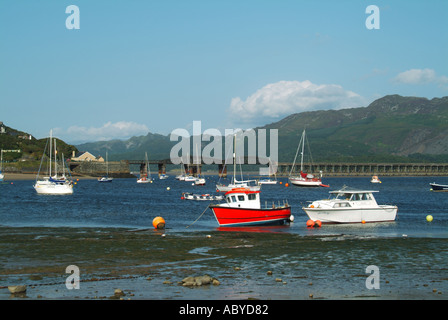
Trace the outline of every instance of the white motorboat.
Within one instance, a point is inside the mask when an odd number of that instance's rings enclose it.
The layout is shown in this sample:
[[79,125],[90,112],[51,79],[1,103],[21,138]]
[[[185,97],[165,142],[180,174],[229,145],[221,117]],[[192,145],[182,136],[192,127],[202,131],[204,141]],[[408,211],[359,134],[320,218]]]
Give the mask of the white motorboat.
[[370,182],[373,183],[382,183],[378,177],[379,176],[374,175],[374,177],[373,175]]
[[199,177],[198,176],[194,182],[195,185],[205,185],[206,183],[206,182],[205,178]]
[[182,193],[181,199],[184,200],[189,200],[204,201],[208,200],[210,201],[217,200],[221,200],[225,197],[221,195],[200,194],[194,194],[186,192],[184,193]]
[[[67,179],[65,175],[65,167],[63,163],[63,171],[62,176],[58,175],[57,160],[56,141],[55,139],[54,156],[54,174],[52,177],[52,155],[53,151],[52,144],[52,131],[50,131],[50,136],[49,140],[50,144],[49,149],[49,166],[48,177],[44,177],[43,179],[39,179],[40,169],[37,175],[35,185],[34,183],[34,188],[38,194],[51,194],[58,195],[73,194],[73,184],[71,179]],[[45,149],[42,157],[45,158]],[[41,163],[42,166],[42,160]]]
[[322,224],[337,223],[356,223],[379,222],[394,221],[398,210],[397,206],[391,205],[378,205],[372,193],[379,191],[363,190],[349,190],[345,188],[339,190],[330,192],[334,198],[314,201],[307,207],[302,208],[311,220],[315,221],[320,220]]
[[274,180],[270,178],[266,178],[258,180],[257,184],[259,185],[266,184],[277,184],[277,180]]

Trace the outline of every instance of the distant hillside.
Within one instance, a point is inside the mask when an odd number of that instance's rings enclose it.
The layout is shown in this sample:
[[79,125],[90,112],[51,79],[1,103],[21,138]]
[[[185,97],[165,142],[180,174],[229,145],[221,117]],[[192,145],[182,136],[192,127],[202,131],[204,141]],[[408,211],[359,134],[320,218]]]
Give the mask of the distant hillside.
[[[40,160],[48,138],[40,139],[35,139],[31,134],[9,127],[2,123],[0,125],[0,149],[5,150],[21,150],[21,153],[9,153],[5,152],[2,159],[6,162],[11,161],[16,161],[20,159],[31,161]],[[66,144],[64,141],[57,139],[57,144],[58,152],[63,153],[66,158],[70,157],[73,151],[77,152],[76,147]]]
[[[366,107],[347,109],[305,112],[293,114],[277,122],[261,127],[265,129],[279,129],[279,161],[292,162],[303,130],[306,126],[308,139],[314,162],[324,161],[335,162],[448,162],[448,97],[429,99],[416,97],[404,97],[397,95],[390,95],[376,100]],[[117,140],[82,144],[76,147],[82,151],[89,151],[94,154],[104,156],[107,150],[111,160],[130,159],[144,159],[144,153],[148,151],[149,159],[162,159],[169,158],[169,154],[172,147],[177,142],[171,142],[168,136],[150,133],[146,136],[134,137],[125,141]]]
[[306,127],[311,150],[315,161],[364,161],[368,162],[391,161],[448,161],[448,97],[429,99],[413,97],[402,97],[398,95],[391,95],[379,99],[373,102],[367,107],[337,110],[306,112],[291,115],[280,121],[266,126],[264,128],[279,128],[279,153],[283,159],[293,159],[296,150],[293,146],[298,144],[302,130]]
[[149,133],[145,136],[133,137],[127,140],[115,140],[94,142],[77,145],[77,148],[81,151],[88,151],[96,156],[100,155],[105,157],[107,151],[109,160],[121,160],[125,159],[130,160],[141,160],[145,159],[145,152],[147,152],[149,159],[165,159],[169,158],[170,151],[172,147],[176,142],[171,142],[169,136],[165,136],[158,134]]

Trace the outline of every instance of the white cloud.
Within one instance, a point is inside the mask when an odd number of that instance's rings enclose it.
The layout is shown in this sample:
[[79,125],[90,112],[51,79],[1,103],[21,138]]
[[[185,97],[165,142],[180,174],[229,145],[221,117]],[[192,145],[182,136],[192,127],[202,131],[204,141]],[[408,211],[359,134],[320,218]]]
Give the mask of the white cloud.
[[133,136],[146,134],[150,131],[146,125],[133,122],[120,121],[115,123],[109,122],[100,127],[93,127],[71,126],[67,129],[57,128],[54,129],[55,134],[65,140],[78,142],[110,140],[115,139],[126,139]]
[[427,69],[411,69],[398,74],[394,79],[395,83],[410,84],[422,84],[435,83],[441,85],[448,84],[448,77],[444,76],[438,76],[434,70],[426,68]]
[[240,97],[232,98],[229,110],[232,115],[244,120],[251,120],[259,118],[267,119],[265,118],[277,119],[293,113],[324,109],[336,109],[356,107],[361,107],[365,102],[364,98],[354,92],[346,90],[339,85],[331,84],[316,85],[307,80],[302,82],[296,81],[282,81],[275,83],[269,84],[258,90],[250,96],[244,102]]

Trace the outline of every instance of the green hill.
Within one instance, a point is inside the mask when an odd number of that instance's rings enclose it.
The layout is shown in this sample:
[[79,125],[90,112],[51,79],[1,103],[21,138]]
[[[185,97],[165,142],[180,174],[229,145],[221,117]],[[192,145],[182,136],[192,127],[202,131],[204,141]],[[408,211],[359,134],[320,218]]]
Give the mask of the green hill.
[[279,128],[279,157],[282,162],[293,158],[296,150],[292,146],[297,146],[302,130],[306,127],[311,150],[315,161],[381,162],[385,161],[448,162],[448,97],[429,99],[413,97],[403,97],[396,95],[386,96],[371,103],[368,107],[348,109],[308,112],[293,114],[278,122],[265,126],[266,129],[273,128]]
[[[48,138],[40,139],[36,139],[28,133],[11,128],[1,123],[0,126],[0,149],[5,150],[21,150],[21,153],[13,153],[5,152],[3,155],[3,161],[8,162],[21,160],[30,161],[40,161]],[[77,152],[77,148],[75,146],[69,145],[57,138],[57,144],[58,152],[63,153],[66,158],[70,157],[73,151]]]
[[[430,99],[415,97],[404,97],[397,95],[390,95],[376,100],[366,107],[336,110],[316,111],[293,114],[277,122],[269,124],[259,129],[279,129],[279,162],[292,162],[299,142],[302,131],[306,127],[308,139],[314,162],[448,162],[448,97]],[[144,159],[144,153],[148,152],[150,159],[168,159],[172,146],[177,142],[171,142],[168,136],[150,133],[146,136],[134,137],[125,141],[118,140],[90,143],[76,146],[81,150],[89,151],[96,155],[104,155],[106,150],[109,152],[109,158],[114,160],[127,159]]]
[[[279,161],[292,163],[302,131],[306,127],[308,139],[314,162],[448,162],[448,97],[429,99],[417,97],[404,97],[397,95],[389,95],[374,101],[369,106],[347,109],[305,112],[293,114],[277,122],[260,127],[264,129],[279,129]],[[117,140],[94,142],[71,146],[58,139],[58,149],[68,157],[75,151],[88,151],[97,156],[104,156],[108,151],[109,160],[143,160],[147,151],[150,159],[168,159],[172,148],[177,142],[170,141],[170,137],[149,132],[146,136],[133,137],[125,141]],[[30,160],[40,160],[47,139],[37,140],[29,134],[4,126],[6,132],[0,134],[0,148],[5,149],[22,149],[22,154],[5,153],[4,157],[6,161],[21,159]],[[204,147],[209,142],[203,142]]]

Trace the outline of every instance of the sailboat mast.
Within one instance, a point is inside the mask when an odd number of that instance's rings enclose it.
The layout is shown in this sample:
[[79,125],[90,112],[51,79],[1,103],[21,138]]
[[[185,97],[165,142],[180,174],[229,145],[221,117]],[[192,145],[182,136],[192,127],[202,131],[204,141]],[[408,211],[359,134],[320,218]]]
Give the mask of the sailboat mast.
[[54,162],[55,178],[57,179],[58,172],[57,169],[57,154],[56,139],[54,139]]
[[49,156],[50,161],[49,164],[49,177],[51,177],[52,157],[52,130],[50,130],[50,139]]
[[234,141],[233,156],[234,168],[233,179],[233,183],[237,182],[236,181],[236,134],[234,134]]
[[303,171],[303,162],[304,152],[305,136],[305,128],[302,135],[302,147],[301,162],[301,171]]

